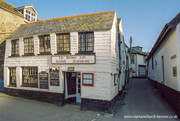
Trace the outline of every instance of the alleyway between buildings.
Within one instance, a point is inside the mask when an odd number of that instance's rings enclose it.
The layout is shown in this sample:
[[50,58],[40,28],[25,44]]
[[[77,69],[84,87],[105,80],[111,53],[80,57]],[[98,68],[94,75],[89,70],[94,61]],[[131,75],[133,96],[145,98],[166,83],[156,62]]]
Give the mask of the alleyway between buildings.
[[[124,101],[121,100],[117,103],[114,116],[107,114],[99,112],[89,111],[81,111],[78,106],[70,105],[66,105],[62,107],[57,106],[53,104],[51,104],[35,101],[30,100],[16,97],[9,96],[2,93],[0,93],[0,121],[141,121],[139,120],[146,121],[177,121],[180,119],[174,118],[175,114],[170,107],[157,91],[151,86],[147,79],[132,79],[127,87],[127,92],[125,96]],[[171,118],[167,119],[166,117],[162,117],[163,116],[172,116]],[[162,118],[154,117],[155,116],[162,116],[160,117]]]
[[[176,115],[171,108],[167,103],[162,97],[158,91],[153,88],[153,87],[147,79],[135,79],[131,80],[127,88],[127,93],[124,99],[124,101],[125,105],[117,105],[116,110],[116,112],[114,118],[117,120],[119,116],[121,118],[120,121],[131,121],[131,120],[135,121],[139,121],[140,119],[143,121],[166,121],[177,121],[180,119],[176,118],[174,118],[174,116],[176,117]],[[169,117],[167,120],[166,116],[173,116],[171,117],[173,118]]]

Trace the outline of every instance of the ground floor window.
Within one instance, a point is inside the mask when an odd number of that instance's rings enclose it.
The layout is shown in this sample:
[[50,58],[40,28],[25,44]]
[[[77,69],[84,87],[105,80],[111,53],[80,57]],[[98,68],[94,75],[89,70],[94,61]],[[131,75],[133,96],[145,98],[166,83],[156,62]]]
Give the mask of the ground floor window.
[[38,87],[38,67],[23,67],[22,70],[22,84],[23,86],[32,87]]
[[10,80],[9,85],[12,86],[16,86],[16,68],[14,66],[13,68],[9,68],[10,75],[9,73],[10,77]]
[[83,86],[93,86],[94,84],[94,74],[92,73],[83,73],[82,76],[82,80],[83,84],[82,82]]

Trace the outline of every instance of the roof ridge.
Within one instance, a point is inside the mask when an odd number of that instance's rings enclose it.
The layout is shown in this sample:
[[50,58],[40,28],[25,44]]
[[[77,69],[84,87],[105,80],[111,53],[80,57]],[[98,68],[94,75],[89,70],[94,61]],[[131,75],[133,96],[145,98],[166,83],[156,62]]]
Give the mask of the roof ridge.
[[45,20],[42,20],[34,22],[23,24],[20,25],[26,25],[30,24],[43,22],[55,20],[60,19],[69,18],[78,17],[92,15],[101,14],[115,12],[115,10],[114,10],[110,11],[101,12],[93,13],[86,14],[76,15],[63,17],[54,18]]

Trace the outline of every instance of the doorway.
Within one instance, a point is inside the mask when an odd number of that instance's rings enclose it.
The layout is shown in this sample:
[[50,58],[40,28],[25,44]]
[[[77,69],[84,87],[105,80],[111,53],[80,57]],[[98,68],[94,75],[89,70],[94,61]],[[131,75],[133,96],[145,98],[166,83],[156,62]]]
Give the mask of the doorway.
[[81,77],[80,72],[65,72],[64,76],[65,78],[65,98],[66,100],[70,100],[70,102],[82,103],[81,102]]

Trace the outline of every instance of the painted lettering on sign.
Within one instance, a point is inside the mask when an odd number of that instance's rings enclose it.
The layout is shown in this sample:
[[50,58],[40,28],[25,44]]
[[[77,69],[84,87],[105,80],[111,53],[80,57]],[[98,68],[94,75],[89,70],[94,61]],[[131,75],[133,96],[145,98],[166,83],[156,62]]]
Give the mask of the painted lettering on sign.
[[95,63],[95,55],[88,55],[84,56],[85,55],[81,56],[52,56],[52,62],[53,64],[57,64],[60,63],[58,64],[65,63],[85,63],[89,64],[87,63],[91,64]]
[[48,73],[47,73],[43,71],[44,72],[39,73],[39,79],[40,85],[40,89],[48,89],[49,88],[48,85]]

